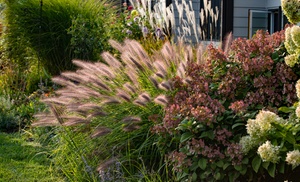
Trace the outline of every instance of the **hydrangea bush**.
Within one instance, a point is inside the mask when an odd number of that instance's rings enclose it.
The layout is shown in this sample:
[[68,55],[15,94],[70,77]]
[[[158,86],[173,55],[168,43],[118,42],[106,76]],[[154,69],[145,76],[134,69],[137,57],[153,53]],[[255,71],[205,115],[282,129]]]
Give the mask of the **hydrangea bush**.
[[[270,121],[276,120],[280,123],[282,119],[274,113],[268,112],[259,112],[257,119],[253,119],[258,110],[264,108],[276,112],[278,107],[286,105],[291,106],[297,100],[296,91],[294,86],[299,76],[296,71],[298,67],[290,68],[283,62],[285,50],[283,46],[284,36],[284,30],[271,35],[259,30],[256,35],[250,40],[240,38],[233,41],[230,48],[226,51],[210,46],[198,62],[187,62],[187,79],[183,80],[179,78],[174,78],[174,85],[177,92],[166,108],[163,122],[155,124],[152,131],[160,136],[158,145],[162,151],[167,154],[166,162],[177,172],[177,180],[184,180],[199,181],[210,178],[216,181],[255,180],[267,180],[266,171],[262,171],[257,174],[251,167],[253,156],[248,156],[247,151],[254,147],[259,147],[261,137],[265,136],[272,126]],[[260,156],[267,157],[266,153],[278,154],[279,148],[266,140],[264,145],[260,147]],[[244,136],[242,140],[247,146],[241,145],[240,138],[250,132],[254,137]],[[271,155],[270,160],[275,161],[280,159]],[[246,131],[243,126],[247,126]]]
[[[262,174],[267,171],[269,175],[277,180],[291,180],[293,171],[296,167],[300,165],[299,146],[299,134],[300,129],[299,121],[300,111],[298,102],[295,101],[295,103],[289,107],[279,107],[279,113],[275,110],[271,110],[263,109],[257,114],[255,119],[248,119],[246,126],[247,134],[249,135],[243,136],[240,140],[240,144],[245,157],[251,161],[251,165],[255,173]],[[284,57],[285,63],[290,67],[297,67],[299,63],[300,49],[299,45],[300,35],[300,29],[298,25],[293,25],[286,28],[284,47],[289,55]],[[296,0],[282,0],[282,8],[289,21],[294,24],[300,21],[300,13],[299,9],[300,5],[300,1]],[[296,87],[294,91],[299,100],[300,96],[300,83],[299,81],[293,85],[289,85],[289,87]],[[284,75],[282,75],[283,78],[288,78]]]
[[[286,29],[285,38],[286,36],[285,46],[289,55],[285,57],[285,60],[286,64],[292,67],[296,64],[299,64],[300,56],[300,27],[296,25],[291,26]],[[286,16],[291,23],[296,24],[300,22],[300,1],[296,0],[281,0],[283,11]]]
[[[263,110],[257,114],[255,119],[248,119],[246,127],[248,135],[241,138],[240,143],[242,148],[242,152],[248,157],[253,158],[252,163],[253,168],[256,173],[261,172],[262,174],[264,170],[268,171],[269,175],[273,177],[277,176],[281,173],[282,179],[287,179],[290,175],[293,169],[300,165],[299,146],[300,127],[299,118],[297,114],[297,110],[299,107],[297,103],[290,107],[283,107],[279,108],[279,111],[289,113],[289,117],[285,119],[277,114],[269,111]],[[299,82],[297,82],[297,94],[299,91]]]

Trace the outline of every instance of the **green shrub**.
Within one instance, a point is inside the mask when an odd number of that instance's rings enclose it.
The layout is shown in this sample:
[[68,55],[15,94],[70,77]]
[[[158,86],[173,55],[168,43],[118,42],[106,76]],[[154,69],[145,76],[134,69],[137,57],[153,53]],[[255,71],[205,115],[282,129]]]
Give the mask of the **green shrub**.
[[[17,56],[19,52],[24,54],[24,50],[28,47],[32,48],[37,54],[46,70],[52,74],[59,74],[60,71],[73,68],[71,61],[74,58],[82,58],[95,59],[96,52],[108,49],[107,38],[108,24],[110,20],[111,11],[109,7],[104,6],[105,1],[98,1],[90,0],[86,1],[66,0],[54,0],[56,1],[45,0],[42,5],[39,0],[29,0],[25,1],[17,0],[5,1],[5,21],[6,19],[5,29],[7,45],[10,51],[11,56]],[[75,50],[80,46],[83,50],[81,51]],[[21,47],[17,47],[20,43]]]
[[16,114],[13,110],[13,101],[8,97],[9,98],[2,96],[0,98],[0,131],[5,132],[13,132],[18,130],[19,124],[19,118],[14,115]]
[[33,96],[26,98],[21,98],[24,100],[19,100],[11,98],[9,95],[0,95],[0,131],[5,132],[15,132],[28,127],[31,123],[33,119],[33,115],[39,111],[42,111],[45,107],[43,104],[39,102],[39,99],[35,98],[33,98]]

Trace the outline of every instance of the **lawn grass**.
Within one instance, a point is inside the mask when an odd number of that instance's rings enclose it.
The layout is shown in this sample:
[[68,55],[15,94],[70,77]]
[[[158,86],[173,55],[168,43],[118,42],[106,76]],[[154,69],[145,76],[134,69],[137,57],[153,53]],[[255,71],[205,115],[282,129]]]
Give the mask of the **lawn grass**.
[[14,133],[10,134],[4,133],[0,133],[0,182],[36,182],[49,182],[51,181],[60,182],[64,181],[63,178],[58,176],[51,167],[51,159],[49,159],[46,148],[43,147],[38,143],[34,141],[25,141],[28,139],[24,139],[20,133]]

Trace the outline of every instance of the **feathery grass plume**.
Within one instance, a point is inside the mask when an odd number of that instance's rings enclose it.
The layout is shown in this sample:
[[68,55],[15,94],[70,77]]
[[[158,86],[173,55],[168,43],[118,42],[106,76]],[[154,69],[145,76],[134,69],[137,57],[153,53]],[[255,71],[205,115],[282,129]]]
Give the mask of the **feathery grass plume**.
[[131,96],[125,91],[121,89],[116,89],[117,93],[117,97],[118,96],[128,102],[130,102],[131,98]]
[[91,138],[96,138],[100,136],[103,136],[110,133],[111,131],[111,129],[106,127],[98,127],[98,129],[97,127],[91,136]]
[[98,172],[107,170],[110,166],[114,164],[117,160],[116,158],[112,158],[105,161],[106,162],[101,163],[97,169]]
[[89,123],[85,118],[73,116],[63,116],[61,117],[64,121],[63,125],[66,126],[74,126],[82,124],[87,124]]
[[36,127],[37,126],[42,126],[40,127],[47,126],[55,126],[59,125],[59,124],[53,114],[47,113],[39,113],[41,114],[37,114],[33,116],[39,121],[33,123],[32,126]]
[[[53,78],[53,82],[64,87],[56,91],[57,96],[44,100],[49,105],[59,104],[64,108],[64,112],[70,114],[69,122],[64,125],[75,125],[79,123],[84,123],[83,120],[90,121],[93,116],[102,116],[106,118],[114,117],[113,107],[117,108],[122,107],[124,103],[130,104],[147,109],[142,112],[151,112],[149,106],[153,107],[153,103],[158,103],[158,105],[164,106],[168,100],[155,96],[167,94],[172,88],[172,83],[171,78],[175,77],[180,66],[180,77],[184,77],[187,61],[192,61],[192,52],[191,48],[186,48],[181,44],[177,44],[181,47],[171,45],[169,41],[165,43],[161,51],[157,51],[154,55],[148,56],[146,52],[138,42],[133,40],[126,40],[122,45],[116,42],[112,41],[115,46],[117,45],[121,51],[121,62],[107,52],[102,54],[107,63],[92,63],[79,60],[73,60],[74,64],[80,68],[74,72],[63,72],[60,76]],[[67,122],[65,118],[60,118],[62,123]],[[156,97],[156,102],[151,99]],[[81,116],[84,118],[75,118]],[[110,60],[113,60],[110,65]],[[132,113],[127,114],[132,116]]]
[[164,95],[161,95],[157,96],[154,100],[154,102],[163,106],[166,106],[168,104],[168,100],[166,96]]
[[133,124],[129,124],[131,125],[127,125],[122,129],[126,132],[132,132],[133,131],[141,128],[141,126]]
[[108,41],[112,47],[120,52],[123,52],[125,50],[123,45],[120,43],[114,40],[111,39]]
[[231,31],[230,33],[226,35],[224,39],[223,46],[224,53],[228,55],[230,48],[231,45],[233,41],[233,35]]
[[122,66],[120,62],[112,55],[108,52],[103,52],[105,53],[101,53],[103,54],[101,55],[104,60],[111,68],[115,70],[116,69],[118,69]]
[[[172,44],[168,41],[163,45],[162,50],[155,52],[150,56],[146,53],[140,44],[132,40],[123,42],[121,55],[112,59],[114,63],[108,64],[111,55],[107,53],[102,54],[105,58],[107,63],[86,63],[75,59],[74,63],[79,67],[77,71],[64,73],[60,76],[53,79],[55,83],[63,85],[57,90],[54,95],[44,102],[51,107],[57,107],[61,110],[61,114],[53,112],[50,115],[52,119],[55,118],[58,125],[66,127],[71,131],[75,130],[74,135],[84,134],[90,142],[101,144],[102,148],[105,152],[100,156],[101,160],[109,158],[113,156],[110,150],[113,150],[121,156],[125,156],[129,149],[137,155],[141,155],[139,151],[152,154],[155,146],[147,144],[147,150],[145,142],[149,140],[150,129],[155,123],[149,117],[157,114],[159,118],[163,118],[164,109],[169,102],[168,97],[173,94],[173,78],[177,77],[186,78],[187,62],[194,61],[193,56],[195,52],[181,44]],[[45,125],[54,123],[39,119],[33,125]],[[115,76],[110,76],[102,68],[98,68],[103,65]],[[146,161],[153,164],[154,159]],[[133,62],[127,58],[133,58],[136,63]],[[155,136],[151,136],[150,139],[154,140]],[[177,74],[180,66],[180,75]],[[89,161],[98,160],[94,158]],[[142,69],[137,68],[140,65]],[[117,69],[113,65],[117,65]],[[102,169],[101,165],[98,169]]]
[[128,123],[140,123],[142,121],[140,117],[134,116],[127,116],[129,117],[125,117],[122,121]]

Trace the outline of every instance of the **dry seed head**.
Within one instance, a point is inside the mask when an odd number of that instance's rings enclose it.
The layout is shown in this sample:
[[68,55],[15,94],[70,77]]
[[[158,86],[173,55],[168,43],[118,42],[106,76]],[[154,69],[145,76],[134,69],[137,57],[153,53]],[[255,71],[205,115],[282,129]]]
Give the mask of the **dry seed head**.
[[160,89],[167,91],[173,90],[172,89],[172,87],[170,82],[168,81],[164,81],[158,85]]
[[168,103],[168,100],[166,96],[164,95],[161,95],[157,96],[154,100],[155,103],[161,105],[165,107]]
[[112,98],[108,98],[102,101],[101,104],[101,105],[112,104],[120,104],[121,103],[118,99],[111,97]]
[[45,98],[41,100],[43,102],[48,104],[52,103],[58,105],[68,105],[66,104],[70,103],[70,99],[68,98],[61,97],[57,97],[55,98]]
[[122,122],[131,123],[140,123],[142,121],[140,117],[134,116],[127,116],[129,117],[125,117],[122,121]]
[[80,60],[75,60],[71,61],[74,62],[72,63],[79,67],[83,69],[86,69],[92,71],[94,70],[94,64],[93,63]]
[[136,85],[138,85],[138,76],[135,70],[130,68],[131,67],[126,67],[125,72],[129,79]]
[[83,82],[84,81],[84,77],[79,76],[81,75],[76,74],[76,72],[72,72],[69,71],[61,73],[62,76],[70,80],[78,82]]
[[64,126],[73,126],[81,124],[86,124],[88,123],[86,119],[81,117],[75,116],[64,116],[60,117],[62,118],[64,122],[63,123]]
[[156,80],[156,76],[150,76],[149,78],[150,80],[157,89],[159,84],[160,83]]
[[108,52],[104,52],[103,54],[102,52],[102,57],[107,64],[114,69],[119,69],[122,65],[119,60],[118,60]]
[[140,129],[140,126],[138,125],[131,124],[126,126],[122,129],[126,132],[131,132],[135,130]]
[[97,62],[98,63],[94,63],[94,67],[95,67],[93,72],[91,72],[94,76],[94,78],[97,74],[97,77],[102,76],[106,77],[104,78],[108,78],[112,79],[115,78],[115,74],[113,70],[107,65],[103,63]]
[[72,82],[70,81],[65,78],[61,77],[55,77],[51,79],[53,80],[52,81],[57,84],[60,85],[64,86],[68,86],[72,87],[77,86]]
[[159,72],[155,73],[156,76],[162,79],[166,78],[165,77],[165,76],[162,72]]
[[59,125],[58,121],[57,120],[52,114],[48,113],[39,113],[41,114],[37,114],[33,116],[39,120],[37,121],[32,123],[32,126],[42,126],[40,127],[47,126],[55,126]]
[[141,107],[146,106],[147,102],[147,101],[143,99],[144,100],[137,99],[133,101],[134,104],[139,106],[143,106]]
[[139,60],[134,56],[128,52],[124,52],[126,53],[123,53],[121,57],[124,62],[128,65],[133,66],[135,68],[136,68],[141,71],[144,71],[144,67],[141,63],[140,60]]
[[150,94],[149,94],[145,92],[141,94],[140,94],[138,98],[146,100],[148,102],[152,101],[151,100]]
[[123,85],[124,89],[125,89],[132,94],[136,93],[136,88],[133,86],[128,82]]
[[93,103],[84,103],[86,104],[82,103],[80,104],[79,104],[77,108],[79,109],[90,110],[102,110],[102,107],[97,104]]
[[124,48],[122,44],[114,40],[110,39],[109,42],[112,47],[120,52],[123,52]]
[[94,138],[103,136],[109,134],[111,131],[111,129],[106,127],[98,127],[93,133],[91,136],[91,138]]
[[164,75],[167,75],[167,67],[162,61],[158,60],[153,63],[154,67]]
[[130,102],[131,98],[131,96],[125,91],[121,89],[116,89],[117,93],[116,95],[121,98],[128,102]]

